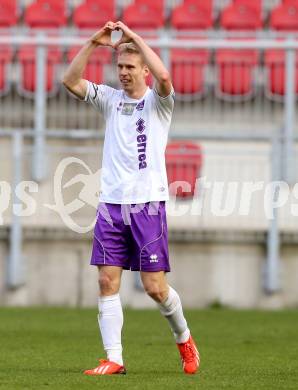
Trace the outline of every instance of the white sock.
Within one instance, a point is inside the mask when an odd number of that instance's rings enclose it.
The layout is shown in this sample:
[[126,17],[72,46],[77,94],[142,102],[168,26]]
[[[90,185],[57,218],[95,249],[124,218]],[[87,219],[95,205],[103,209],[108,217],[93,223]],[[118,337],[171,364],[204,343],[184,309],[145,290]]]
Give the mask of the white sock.
[[171,287],[169,287],[169,294],[166,300],[158,305],[161,313],[163,314],[168,321],[173,332],[175,339],[177,343],[184,343],[190,338],[190,332],[186,320],[184,316],[180,298],[177,292]]
[[99,297],[98,300],[98,308],[99,310],[98,321],[101,334],[104,348],[107,354],[107,359],[117,363],[123,366],[122,351],[121,336],[121,332],[123,324],[123,313],[119,294],[115,294],[115,295]]

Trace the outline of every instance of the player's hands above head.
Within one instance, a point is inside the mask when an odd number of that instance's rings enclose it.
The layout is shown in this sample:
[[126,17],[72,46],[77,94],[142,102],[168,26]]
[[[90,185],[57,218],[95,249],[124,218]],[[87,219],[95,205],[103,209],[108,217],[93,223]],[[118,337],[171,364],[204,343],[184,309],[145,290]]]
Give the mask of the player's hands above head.
[[107,46],[114,47],[111,37],[112,32],[115,28],[115,23],[111,22],[113,21],[108,21],[104,26],[103,28],[102,28],[93,35],[90,39],[92,43],[98,46]]
[[122,22],[120,21],[119,21],[114,24],[114,29],[118,31],[122,31],[122,37],[112,46],[116,49],[123,43],[128,43],[133,41],[136,35],[131,29]]
[[[105,24],[103,28],[96,32],[90,39],[91,42],[97,46],[108,46],[112,47],[116,49],[123,43],[128,43],[133,41],[136,36],[136,34],[123,23],[119,21],[115,23],[110,21]],[[122,31],[122,36],[117,42],[113,44],[111,36],[113,30]]]

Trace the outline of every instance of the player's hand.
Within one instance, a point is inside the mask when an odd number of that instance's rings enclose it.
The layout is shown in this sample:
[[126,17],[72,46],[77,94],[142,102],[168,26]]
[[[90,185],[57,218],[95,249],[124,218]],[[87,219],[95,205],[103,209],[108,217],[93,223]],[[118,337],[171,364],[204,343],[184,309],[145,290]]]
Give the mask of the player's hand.
[[111,37],[112,32],[115,28],[115,23],[114,23],[110,21],[105,24],[103,28],[96,32],[90,39],[90,41],[94,44],[98,46],[107,46],[114,47]]
[[119,21],[114,24],[114,29],[118,31],[122,31],[122,37],[113,45],[114,49],[116,49],[123,43],[128,43],[133,41],[136,34],[123,23],[124,22]]

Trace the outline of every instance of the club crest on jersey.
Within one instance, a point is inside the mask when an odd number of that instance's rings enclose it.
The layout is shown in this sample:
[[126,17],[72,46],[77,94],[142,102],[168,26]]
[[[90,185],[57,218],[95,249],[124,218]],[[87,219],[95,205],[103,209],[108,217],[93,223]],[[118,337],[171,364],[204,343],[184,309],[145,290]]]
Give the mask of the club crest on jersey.
[[136,109],[138,111],[142,111],[144,107],[145,101],[145,99],[144,99],[139,103],[137,104]]
[[141,135],[144,132],[145,128],[145,122],[141,117],[136,123],[137,127],[136,129]]

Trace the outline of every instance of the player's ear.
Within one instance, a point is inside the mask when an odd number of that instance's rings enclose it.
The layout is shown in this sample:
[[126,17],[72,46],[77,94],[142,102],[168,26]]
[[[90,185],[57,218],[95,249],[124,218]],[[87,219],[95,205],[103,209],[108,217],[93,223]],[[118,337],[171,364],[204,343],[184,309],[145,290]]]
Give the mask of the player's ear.
[[147,77],[148,77],[149,73],[150,73],[149,69],[147,65],[144,65],[143,68],[144,76]]

